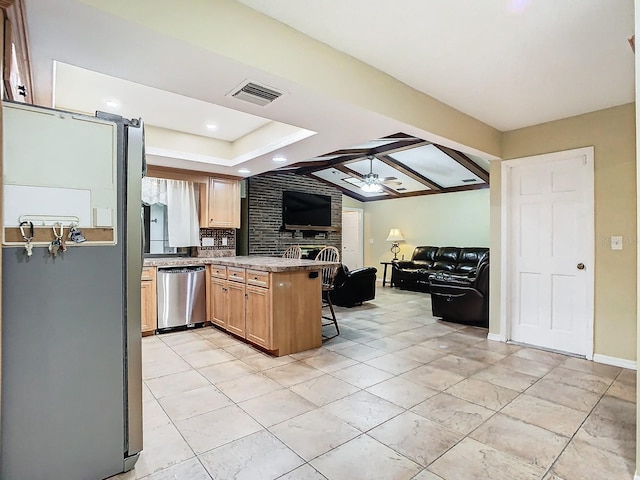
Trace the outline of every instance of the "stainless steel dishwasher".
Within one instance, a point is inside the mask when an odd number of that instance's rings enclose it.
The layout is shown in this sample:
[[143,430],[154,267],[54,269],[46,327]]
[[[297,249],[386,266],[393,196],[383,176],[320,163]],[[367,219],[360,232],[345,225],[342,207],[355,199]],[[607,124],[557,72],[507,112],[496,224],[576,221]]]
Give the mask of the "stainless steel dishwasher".
[[206,292],[205,287],[206,275],[204,266],[189,266],[184,267],[158,268],[157,288],[158,308],[158,329],[162,329],[174,327],[204,323],[206,319]]

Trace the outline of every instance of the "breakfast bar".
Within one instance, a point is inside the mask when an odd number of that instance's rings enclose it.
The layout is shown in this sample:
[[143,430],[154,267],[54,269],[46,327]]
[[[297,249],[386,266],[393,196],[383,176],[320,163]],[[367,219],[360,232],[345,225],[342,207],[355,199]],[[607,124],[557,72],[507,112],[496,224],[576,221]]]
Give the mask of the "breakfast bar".
[[334,263],[309,260],[254,256],[233,256],[214,258],[146,258],[144,264],[146,268],[194,265],[206,265],[207,271],[206,295],[207,299],[207,318],[212,324],[261,348],[276,356],[280,356],[320,347],[322,343],[321,322],[321,270],[325,267],[338,266]]

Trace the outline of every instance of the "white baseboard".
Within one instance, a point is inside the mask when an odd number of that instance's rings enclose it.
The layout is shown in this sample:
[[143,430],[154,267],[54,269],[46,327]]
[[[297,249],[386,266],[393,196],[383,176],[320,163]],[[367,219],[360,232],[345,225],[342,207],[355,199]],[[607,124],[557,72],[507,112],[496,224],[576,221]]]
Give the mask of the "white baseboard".
[[501,342],[503,342],[505,341],[501,335],[499,334],[492,333],[488,333],[487,338],[489,340]]
[[[593,361],[599,363],[620,367],[633,370],[637,370],[637,365],[636,361],[630,360],[598,354],[593,354]],[[639,477],[636,473],[635,480],[640,480],[640,475]]]

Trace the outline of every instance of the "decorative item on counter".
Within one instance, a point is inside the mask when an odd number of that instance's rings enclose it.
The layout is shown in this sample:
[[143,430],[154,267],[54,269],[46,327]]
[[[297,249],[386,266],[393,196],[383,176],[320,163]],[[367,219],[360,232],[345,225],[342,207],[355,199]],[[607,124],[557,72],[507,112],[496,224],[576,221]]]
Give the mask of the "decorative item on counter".
[[[20,231],[25,242],[25,252],[28,257],[32,256],[33,252],[33,246],[31,242],[34,236],[34,227],[33,222],[29,221],[22,221],[20,224]],[[29,236],[25,235],[24,227],[29,225]]]

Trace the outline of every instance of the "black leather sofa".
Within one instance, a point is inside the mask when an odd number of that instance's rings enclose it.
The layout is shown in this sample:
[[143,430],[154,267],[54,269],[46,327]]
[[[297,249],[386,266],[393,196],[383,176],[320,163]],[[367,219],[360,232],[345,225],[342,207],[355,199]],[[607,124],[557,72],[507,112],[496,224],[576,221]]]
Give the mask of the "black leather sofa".
[[376,288],[376,277],[377,269],[372,267],[368,267],[357,269],[350,271],[345,265],[341,265],[338,269],[334,281],[334,287],[330,294],[332,303],[339,306],[350,307],[361,304],[365,301],[374,299]]
[[469,277],[442,272],[437,273],[430,278],[430,287],[433,316],[438,317],[444,320],[484,327],[488,327],[489,305],[489,260],[487,256],[480,262],[475,277]]
[[450,247],[420,246],[415,248],[410,261],[394,261],[392,269],[392,285],[405,289],[419,290],[429,292],[429,282],[434,275],[440,272],[447,272],[459,276],[472,278],[476,276],[479,266],[484,259],[488,259],[489,249],[485,247]]

